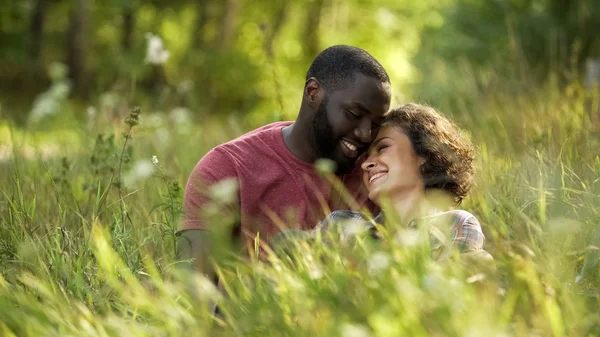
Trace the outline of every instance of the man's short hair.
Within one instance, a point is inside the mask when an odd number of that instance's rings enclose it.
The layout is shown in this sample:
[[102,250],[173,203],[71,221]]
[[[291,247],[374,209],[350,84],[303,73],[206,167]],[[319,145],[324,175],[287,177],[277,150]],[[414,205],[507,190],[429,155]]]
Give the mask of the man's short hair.
[[390,83],[389,76],[381,64],[371,55],[366,51],[360,48],[344,45],[337,45],[328,48],[321,52],[315,59],[311,65],[306,75],[306,80],[312,77],[316,78],[327,90],[337,90],[347,88],[351,86],[357,73],[374,78],[382,83]]

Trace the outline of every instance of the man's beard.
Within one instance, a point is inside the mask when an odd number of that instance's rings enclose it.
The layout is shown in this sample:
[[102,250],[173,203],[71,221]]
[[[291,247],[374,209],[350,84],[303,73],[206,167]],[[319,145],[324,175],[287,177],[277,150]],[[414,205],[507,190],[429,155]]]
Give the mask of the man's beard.
[[322,101],[313,119],[312,124],[313,133],[319,158],[325,158],[334,161],[336,165],[336,173],[341,174],[350,172],[354,165],[354,161],[341,162],[336,157],[336,148],[339,141],[335,137],[333,130],[333,127],[330,122],[327,115],[327,107],[328,99],[326,96]]

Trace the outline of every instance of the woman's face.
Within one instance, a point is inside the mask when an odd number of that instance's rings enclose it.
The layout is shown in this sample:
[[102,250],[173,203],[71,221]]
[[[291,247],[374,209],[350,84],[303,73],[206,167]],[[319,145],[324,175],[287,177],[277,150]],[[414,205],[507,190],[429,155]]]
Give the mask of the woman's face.
[[375,201],[382,196],[393,198],[394,194],[412,190],[418,187],[424,188],[424,184],[423,179],[420,173],[420,166],[424,163],[424,159],[416,154],[408,137],[400,127],[384,126],[380,130],[367,153],[367,158],[361,166],[363,170],[363,181],[369,193],[369,199]]

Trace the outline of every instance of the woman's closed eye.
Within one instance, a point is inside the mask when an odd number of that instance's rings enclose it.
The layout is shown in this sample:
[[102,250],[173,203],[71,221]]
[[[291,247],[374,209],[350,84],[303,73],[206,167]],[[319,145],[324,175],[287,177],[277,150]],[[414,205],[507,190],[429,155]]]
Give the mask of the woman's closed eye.
[[386,144],[380,144],[379,146],[378,144],[376,151],[377,149],[377,153],[381,153],[384,150],[390,146]]

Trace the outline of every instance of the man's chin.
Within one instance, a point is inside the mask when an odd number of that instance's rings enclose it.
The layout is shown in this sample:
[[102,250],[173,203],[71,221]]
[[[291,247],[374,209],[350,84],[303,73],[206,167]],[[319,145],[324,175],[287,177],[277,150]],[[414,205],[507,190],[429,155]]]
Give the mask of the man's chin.
[[336,171],[335,169],[336,174],[347,174],[353,171],[353,170],[355,166],[355,160],[348,160],[345,156],[343,160],[337,159],[339,160],[335,160],[336,164]]

